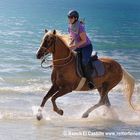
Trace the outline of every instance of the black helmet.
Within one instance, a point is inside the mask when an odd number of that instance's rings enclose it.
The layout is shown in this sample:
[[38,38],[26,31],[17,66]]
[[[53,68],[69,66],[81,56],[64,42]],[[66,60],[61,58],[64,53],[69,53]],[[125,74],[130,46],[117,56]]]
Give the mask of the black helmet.
[[70,10],[68,13],[68,17],[74,17],[78,19],[79,17],[79,13],[75,10]]

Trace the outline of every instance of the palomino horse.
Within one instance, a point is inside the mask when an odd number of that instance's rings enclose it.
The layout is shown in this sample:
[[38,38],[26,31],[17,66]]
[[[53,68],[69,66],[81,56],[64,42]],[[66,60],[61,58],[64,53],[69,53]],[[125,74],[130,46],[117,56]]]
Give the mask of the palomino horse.
[[[42,117],[41,112],[46,102],[50,97],[53,105],[53,110],[58,113],[58,114],[63,115],[63,110],[57,107],[56,103],[56,99],[73,91],[76,89],[81,79],[77,73],[76,68],[76,57],[74,52],[69,49],[68,45],[66,45],[66,42],[62,36],[57,34],[55,30],[52,32],[46,32],[44,36],[41,44],[39,49],[38,50],[36,55],[38,60],[42,58],[49,53],[52,53],[53,63],[53,69],[51,77],[52,83],[52,85],[50,89],[46,95],[43,99],[43,100],[38,111],[37,118],[39,121]],[[82,117],[88,117],[89,113],[98,107],[102,105],[106,105],[109,106],[111,105],[108,96],[108,92],[119,83],[122,79],[123,78],[125,82],[125,89],[129,105],[134,109],[131,102],[131,98],[133,93],[135,81],[133,77],[123,68],[121,67],[119,63],[112,59],[108,58],[100,58],[100,59],[104,65],[105,69],[105,73],[103,76],[95,78],[93,80],[95,84],[96,88],[99,92],[100,96],[100,98],[99,102],[95,105],[91,107],[84,113]],[[87,81],[80,90],[81,91],[85,91],[89,90],[87,85]]]

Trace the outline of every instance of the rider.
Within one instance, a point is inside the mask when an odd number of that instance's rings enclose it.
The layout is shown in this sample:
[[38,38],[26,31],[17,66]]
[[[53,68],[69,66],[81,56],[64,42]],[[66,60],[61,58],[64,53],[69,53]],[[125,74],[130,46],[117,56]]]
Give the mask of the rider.
[[91,41],[89,39],[86,33],[83,22],[79,21],[79,14],[76,10],[72,10],[68,12],[69,25],[68,30],[69,33],[71,38],[70,47],[70,49],[75,51],[81,54],[82,56],[82,66],[84,74],[84,77],[87,79],[88,83],[88,87],[91,89],[95,88],[94,87],[94,85],[92,81],[91,80],[91,74],[90,70],[91,70],[89,63],[93,48],[92,47]]

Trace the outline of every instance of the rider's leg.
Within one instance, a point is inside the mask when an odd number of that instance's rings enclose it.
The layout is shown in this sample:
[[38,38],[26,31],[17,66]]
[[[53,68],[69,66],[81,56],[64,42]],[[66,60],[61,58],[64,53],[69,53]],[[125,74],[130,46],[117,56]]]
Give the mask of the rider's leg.
[[88,45],[83,48],[80,49],[82,49],[81,53],[82,51],[82,63],[83,67],[84,75],[86,78],[88,82],[88,86],[91,90],[92,89],[95,87],[93,82],[92,81],[91,77],[92,71],[91,65],[88,63],[90,63],[90,59],[92,52],[92,45]]
[[92,83],[91,73],[92,75],[91,69],[89,65],[90,64],[84,65],[83,63],[83,67],[84,75],[88,82],[88,85],[89,89],[93,89],[95,87],[93,81]]

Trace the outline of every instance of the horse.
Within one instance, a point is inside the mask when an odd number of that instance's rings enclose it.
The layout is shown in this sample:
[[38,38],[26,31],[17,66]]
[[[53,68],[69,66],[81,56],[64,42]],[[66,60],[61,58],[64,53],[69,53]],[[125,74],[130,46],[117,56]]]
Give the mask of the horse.
[[[42,110],[45,105],[46,102],[50,97],[52,102],[53,108],[53,110],[60,115],[63,115],[63,110],[57,107],[56,100],[59,97],[63,96],[75,90],[81,80],[81,77],[77,74],[76,67],[76,57],[75,52],[70,49],[67,42],[66,43],[66,39],[63,38],[63,36],[57,33],[56,30],[49,32],[45,29],[45,35],[44,35],[40,46],[36,54],[37,59],[41,59],[50,52],[52,55],[52,61],[53,65],[51,77],[52,85],[50,89],[44,97],[40,106],[38,110],[37,119],[41,120],[43,116],[41,115]],[[106,105],[108,107],[112,106],[111,105],[108,96],[109,91],[117,85],[118,85],[121,80],[123,79],[124,83],[124,87],[128,103],[133,110],[135,108],[132,104],[131,100],[134,89],[135,81],[134,77],[130,74],[116,61],[110,58],[99,58],[99,59],[103,64],[105,68],[105,73],[103,76],[99,77],[93,78],[93,81],[95,85],[95,89],[97,89],[99,93],[100,97],[100,99],[98,103],[88,109],[87,110],[87,111],[83,113],[82,117],[84,118],[88,117],[91,112],[102,105]],[[89,90],[88,86],[87,85],[87,80],[79,91],[85,91]]]

